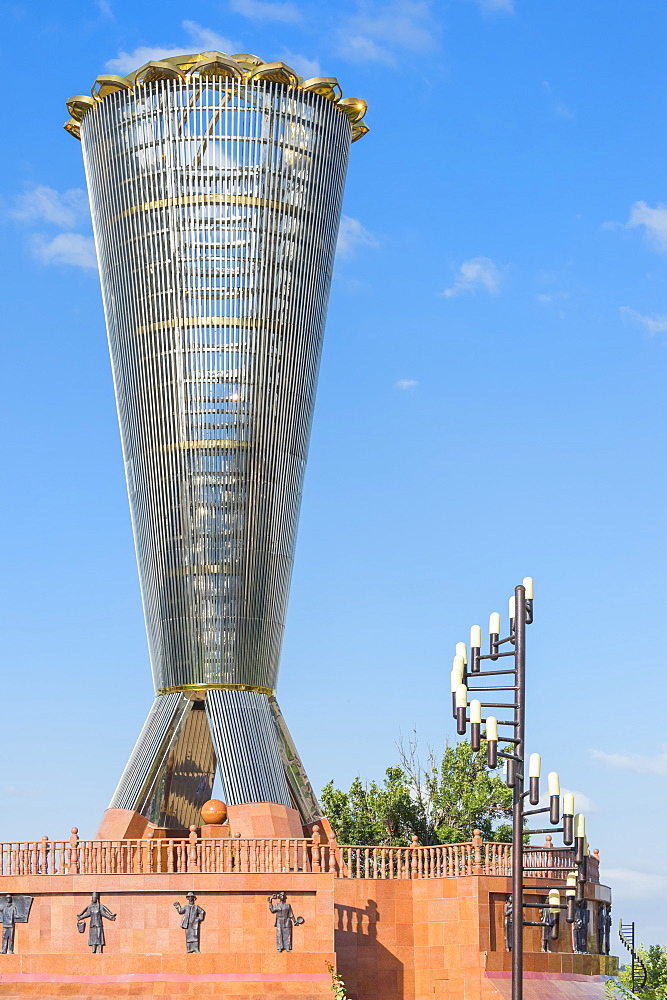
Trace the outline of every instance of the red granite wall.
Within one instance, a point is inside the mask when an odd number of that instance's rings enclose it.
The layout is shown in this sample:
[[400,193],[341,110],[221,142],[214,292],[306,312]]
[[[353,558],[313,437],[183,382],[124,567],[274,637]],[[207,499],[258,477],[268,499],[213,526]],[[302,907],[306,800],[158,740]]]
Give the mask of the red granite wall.
[[[173,874],[135,875],[54,875],[0,878],[0,892],[27,893],[35,897],[29,923],[16,925],[16,955],[0,955],[0,997],[138,998],[195,996],[253,1000],[265,996],[311,1000],[331,997],[330,961],[342,973],[352,1000],[497,1000],[506,993],[510,955],[505,951],[502,906],[510,885],[506,876],[384,880],[336,879],[330,874]],[[559,954],[541,954],[539,929],[528,930],[525,967],[534,976],[539,1000],[602,1000],[604,989],[600,974],[613,974],[616,960],[572,954],[568,926],[563,922]],[[91,955],[86,934],[77,932],[76,916],[88,902],[92,891],[100,891],[102,902],[118,915],[115,922],[105,922],[106,953]],[[304,924],[294,928],[293,952],[278,953],[267,895],[284,889],[296,915],[304,917]],[[201,954],[185,954],[185,934],[173,901],[185,902],[185,893],[192,889],[207,914],[201,928]],[[588,884],[587,893],[600,899],[609,896],[606,887]]]

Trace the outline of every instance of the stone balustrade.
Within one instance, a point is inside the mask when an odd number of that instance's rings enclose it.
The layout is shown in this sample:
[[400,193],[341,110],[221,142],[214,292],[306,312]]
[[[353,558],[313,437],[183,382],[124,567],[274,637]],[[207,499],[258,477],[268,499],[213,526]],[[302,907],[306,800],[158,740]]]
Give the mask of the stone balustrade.
[[[75,826],[68,840],[51,840],[45,836],[38,842],[0,842],[0,876],[52,875],[122,875],[178,873],[223,874],[331,873],[339,878],[392,880],[448,878],[475,875],[511,875],[511,844],[484,841],[477,831],[472,842],[422,846],[414,836],[409,847],[338,845],[334,836],[324,843],[316,827],[311,838],[246,839],[236,836],[203,840],[194,826],[186,838],[129,839],[120,841],[80,840]],[[546,845],[526,847],[524,854],[526,877],[562,880],[573,867],[572,850],[553,848],[549,836]],[[587,880],[599,883],[599,860],[596,852],[587,858]]]

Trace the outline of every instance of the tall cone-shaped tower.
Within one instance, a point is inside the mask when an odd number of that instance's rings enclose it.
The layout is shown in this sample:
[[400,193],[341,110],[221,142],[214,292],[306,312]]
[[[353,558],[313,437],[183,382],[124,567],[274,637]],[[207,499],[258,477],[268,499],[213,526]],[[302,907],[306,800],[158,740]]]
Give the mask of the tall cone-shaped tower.
[[303,824],[319,818],[319,807],[274,698],[325,319],[349,146],[366,131],[363,101],[343,99],[335,79],[302,80],[290,67],[251,56],[207,52],[150,63],[127,77],[99,76],[91,97],[71,98],[66,128],[82,141],[91,206],[156,699],[109,807],[129,811],[158,826],[174,829],[197,823],[201,806],[210,796],[217,763],[227,804],[272,803],[298,810]]

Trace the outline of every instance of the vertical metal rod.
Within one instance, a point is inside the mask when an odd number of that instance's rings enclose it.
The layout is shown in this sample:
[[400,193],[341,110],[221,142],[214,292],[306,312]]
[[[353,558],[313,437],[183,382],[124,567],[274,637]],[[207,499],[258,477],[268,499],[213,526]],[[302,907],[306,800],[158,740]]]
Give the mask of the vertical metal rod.
[[524,866],[523,845],[523,817],[525,714],[525,637],[526,613],[525,588],[521,584],[515,588],[515,615],[514,624],[516,679],[515,733],[517,741],[514,752],[517,758],[513,791],[512,857],[512,1000],[523,1000],[523,870]]
[[631,973],[632,991],[634,994],[635,988],[635,924],[633,920],[632,924],[631,935],[632,944],[631,953]]

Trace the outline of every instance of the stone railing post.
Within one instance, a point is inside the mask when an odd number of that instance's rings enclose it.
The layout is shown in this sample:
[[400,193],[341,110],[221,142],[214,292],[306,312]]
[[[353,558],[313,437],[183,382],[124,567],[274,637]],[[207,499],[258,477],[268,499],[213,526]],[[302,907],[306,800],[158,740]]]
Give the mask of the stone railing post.
[[417,835],[412,835],[412,844],[410,868],[410,879],[417,879],[419,876],[418,863],[419,851],[418,853],[419,841]]
[[68,872],[71,874],[79,874],[79,846],[78,827],[72,827],[69,842],[69,861]]
[[319,823],[315,823],[313,827],[312,836],[311,859],[311,869],[313,873],[317,873],[321,872],[321,851],[320,844],[321,840],[320,827]]
[[189,827],[188,850],[188,860],[187,869],[189,873],[199,873],[199,867],[197,854],[198,840],[197,828],[194,825]]
[[45,834],[42,838],[39,850],[39,856],[38,873],[44,875],[48,874],[49,852],[49,845],[48,847],[49,838]]
[[472,840],[473,854],[473,874],[480,874],[483,872],[482,859],[482,847],[483,841],[480,829],[475,829]]
[[340,869],[337,840],[335,832],[332,831],[329,838],[329,873],[330,871],[336,878]]

